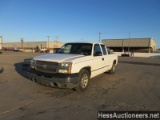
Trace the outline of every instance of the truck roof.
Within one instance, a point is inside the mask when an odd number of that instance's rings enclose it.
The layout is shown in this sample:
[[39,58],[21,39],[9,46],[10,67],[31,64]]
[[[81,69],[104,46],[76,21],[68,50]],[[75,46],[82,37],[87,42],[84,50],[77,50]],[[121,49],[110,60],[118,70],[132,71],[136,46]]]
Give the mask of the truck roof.
[[68,43],[84,43],[97,44],[102,44],[104,43],[92,42],[65,42]]

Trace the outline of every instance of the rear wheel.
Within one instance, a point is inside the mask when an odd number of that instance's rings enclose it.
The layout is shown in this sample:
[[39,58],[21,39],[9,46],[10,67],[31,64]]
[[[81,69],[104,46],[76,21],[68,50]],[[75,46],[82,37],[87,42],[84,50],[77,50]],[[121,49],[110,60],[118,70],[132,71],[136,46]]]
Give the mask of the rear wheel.
[[79,76],[78,87],[75,89],[81,92],[85,91],[88,87],[89,83],[89,72],[87,71],[88,70],[82,69],[79,74]]
[[116,64],[114,62],[110,71],[109,69],[109,74],[114,74],[116,69]]

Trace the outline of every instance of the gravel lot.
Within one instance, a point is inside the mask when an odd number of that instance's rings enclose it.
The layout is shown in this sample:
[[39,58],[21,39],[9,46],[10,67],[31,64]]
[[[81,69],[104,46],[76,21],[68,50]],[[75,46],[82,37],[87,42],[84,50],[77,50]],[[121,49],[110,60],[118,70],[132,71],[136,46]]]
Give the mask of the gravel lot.
[[2,54],[0,54],[0,70],[3,66],[3,73],[1,69],[0,78],[0,120],[45,120],[43,119],[51,120],[61,119],[70,120],[97,120],[97,111],[114,110],[119,110],[117,111],[126,110],[130,111],[135,110],[135,111],[146,110],[155,110],[160,111],[160,59],[148,58],[135,58],[119,57],[119,63],[117,67],[115,75],[110,75],[105,73],[94,78],[90,80],[89,88],[85,92],[81,93],[68,89],[59,89],[42,86],[31,81],[27,78],[26,70],[22,70],[22,63],[24,59],[34,57],[43,53],[32,53],[10,52],[5,52]]

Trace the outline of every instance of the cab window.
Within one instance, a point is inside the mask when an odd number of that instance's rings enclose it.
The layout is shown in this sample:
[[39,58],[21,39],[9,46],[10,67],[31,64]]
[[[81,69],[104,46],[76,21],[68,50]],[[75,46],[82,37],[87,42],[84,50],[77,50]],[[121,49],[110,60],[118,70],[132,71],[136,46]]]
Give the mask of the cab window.
[[101,52],[101,50],[99,44],[95,44],[94,49],[94,54],[95,56],[96,52]]
[[103,51],[103,55],[107,55],[106,49],[105,45],[101,45],[102,51]]

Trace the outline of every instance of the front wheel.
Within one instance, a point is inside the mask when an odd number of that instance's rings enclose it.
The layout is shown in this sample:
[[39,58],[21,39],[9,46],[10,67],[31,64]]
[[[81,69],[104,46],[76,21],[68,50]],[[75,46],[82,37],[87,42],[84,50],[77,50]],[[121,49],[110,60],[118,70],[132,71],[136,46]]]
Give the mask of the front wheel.
[[81,92],[85,91],[87,88],[89,84],[89,78],[90,80],[89,76],[89,72],[87,70],[83,69],[82,69],[79,74],[79,76],[78,87],[75,89]]

